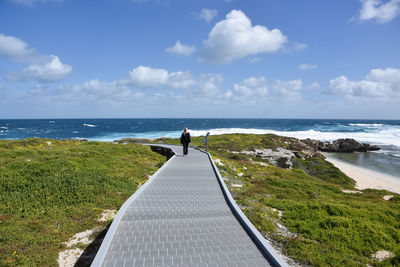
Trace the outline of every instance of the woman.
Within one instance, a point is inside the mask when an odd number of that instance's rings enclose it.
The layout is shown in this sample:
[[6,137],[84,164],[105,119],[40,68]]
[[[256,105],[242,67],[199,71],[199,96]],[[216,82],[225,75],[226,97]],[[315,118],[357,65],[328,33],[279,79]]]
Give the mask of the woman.
[[180,139],[181,143],[183,146],[183,155],[187,155],[188,153],[188,146],[190,142],[191,144],[190,133],[188,132],[188,128],[185,127]]

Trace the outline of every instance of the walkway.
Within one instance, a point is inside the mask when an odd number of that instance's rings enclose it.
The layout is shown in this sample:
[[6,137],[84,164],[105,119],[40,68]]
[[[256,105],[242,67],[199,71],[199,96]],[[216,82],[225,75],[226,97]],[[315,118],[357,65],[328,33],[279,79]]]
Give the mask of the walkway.
[[[224,195],[211,162],[207,153],[191,148],[188,156],[181,156],[181,147],[171,146],[166,146],[179,151],[162,168],[123,205],[109,230],[95,259],[92,266],[249,266],[272,266],[268,262],[265,255],[253,241],[234,215]],[[277,266],[286,264],[272,251],[274,257],[279,258],[273,265]]]

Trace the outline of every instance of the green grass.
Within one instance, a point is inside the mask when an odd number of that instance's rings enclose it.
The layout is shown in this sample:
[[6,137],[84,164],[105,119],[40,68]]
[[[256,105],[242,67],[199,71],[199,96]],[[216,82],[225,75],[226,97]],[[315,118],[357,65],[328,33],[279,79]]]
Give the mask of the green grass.
[[[297,159],[294,170],[286,170],[269,165],[265,166],[257,164],[261,159],[242,154],[234,154],[229,151],[240,151],[258,148],[267,148],[274,149],[279,146],[288,147],[289,138],[267,135],[255,135],[234,134],[230,135],[209,136],[209,151],[214,158],[219,158],[226,166],[218,166],[222,175],[231,179],[234,183],[241,182],[243,187],[232,187],[229,181],[227,183],[233,196],[246,215],[260,231],[282,245],[286,254],[299,262],[305,263],[313,266],[363,266],[367,264],[379,266],[399,266],[400,248],[400,198],[397,194],[389,201],[384,201],[383,196],[391,193],[384,190],[362,190],[362,194],[351,194],[342,192],[342,189],[354,189],[355,182],[330,163],[322,159],[309,159],[305,160]],[[373,260],[371,255],[379,250],[387,250],[395,254],[394,258],[379,262]],[[281,223],[294,235],[284,235],[279,232],[276,225],[273,221]],[[201,143],[202,137],[192,138],[194,145],[204,147]],[[162,140],[168,143],[178,143],[177,139]],[[278,218],[278,210],[282,211],[282,218]]]
[[118,209],[129,196],[142,184],[165,162],[165,158],[151,151],[148,147],[135,144],[118,144],[97,142],[61,141],[42,139],[28,139],[12,141],[0,140],[0,266],[55,266],[58,252],[64,249],[63,244],[76,233],[101,225],[105,227],[108,222],[100,223],[96,221],[104,209]]
[[[232,194],[247,216],[260,231],[283,246],[284,253],[300,262],[315,266],[364,266],[368,264],[378,266],[400,266],[400,196],[383,190],[362,190],[362,194],[343,193],[342,189],[354,189],[354,181],[323,159],[296,160],[294,170],[286,170],[272,166],[260,166],[261,159],[230,152],[263,148],[288,147],[291,139],[272,135],[255,135],[236,134],[209,137],[209,150],[214,158],[219,158],[226,166],[219,166],[221,174],[231,180],[227,182]],[[105,209],[116,209],[166,160],[146,147],[135,144],[118,144],[95,142],[61,141],[37,139],[0,142],[0,266],[11,266],[29,265],[55,266],[58,252],[64,249],[63,243],[77,233],[106,223],[97,222],[98,215]],[[374,261],[370,255],[379,250],[387,250],[395,254],[393,258],[380,262]],[[282,224],[293,234],[284,236],[279,230],[276,221]],[[204,147],[201,143],[202,137],[192,137],[192,145]],[[179,144],[179,139],[164,139],[156,142]],[[381,197],[388,194],[395,195],[389,202]],[[242,183],[243,187],[231,187],[232,183]],[[277,210],[283,211],[281,219]]]

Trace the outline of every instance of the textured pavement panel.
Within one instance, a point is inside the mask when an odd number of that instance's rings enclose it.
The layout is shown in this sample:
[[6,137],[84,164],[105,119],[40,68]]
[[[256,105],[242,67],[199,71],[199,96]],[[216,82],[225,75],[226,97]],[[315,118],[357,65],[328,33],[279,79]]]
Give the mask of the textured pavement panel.
[[110,245],[102,266],[252,266],[270,266],[267,261],[234,216],[226,202],[208,157],[205,153],[189,148],[189,155],[184,157],[178,155],[170,159],[168,166],[161,171],[148,186],[130,205],[125,212]]

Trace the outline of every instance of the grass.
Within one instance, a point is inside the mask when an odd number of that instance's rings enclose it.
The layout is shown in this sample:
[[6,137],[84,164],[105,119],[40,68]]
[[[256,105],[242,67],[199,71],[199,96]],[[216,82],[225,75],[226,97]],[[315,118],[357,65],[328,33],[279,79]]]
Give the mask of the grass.
[[[288,147],[291,139],[272,135],[258,135],[232,134],[232,135],[209,136],[209,151],[214,158],[219,158],[225,165],[219,167],[221,174],[231,180],[226,182],[233,196],[246,215],[261,232],[282,246],[285,254],[301,263],[317,266],[364,266],[368,264],[376,266],[400,266],[400,195],[383,190],[362,190],[362,193],[352,194],[342,192],[343,189],[355,189],[355,182],[330,163],[322,159],[315,158],[303,160],[297,158],[293,170],[286,170],[271,165],[265,166],[260,165],[261,159],[231,152],[263,148],[275,149],[280,146]],[[372,254],[379,250],[388,250],[396,256],[381,262],[373,259]],[[202,137],[194,137],[191,142],[196,146],[205,147],[201,143]],[[389,194],[396,195],[390,201],[384,201],[383,196]],[[277,222],[287,227],[288,233],[278,229]],[[167,139],[160,142],[173,143],[179,143],[178,139]],[[232,187],[231,183],[238,183],[239,180],[243,187]],[[282,218],[277,214],[282,211]]]
[[[400,196],[383,190],[362,190],[362,194],[345,194],[342,189],[354,189],[355,182],[328,162],[321,159],[297,159],[292,170],[286,170],[269,165],[262,167],[262,159],[232,152],[262,148],[275,149],[280,146],[289,147],[291,139],[272,135],[255,135],[235,134],[209,137],[209,150],[214,158],[219,158],[225,165],[219,167],[221,174],[229,179],[227,183],[235,199],[246,215],[260,231],[282,247],[285,254],[302,263],[317,266],[399,266],[400,262]],[[55,266],[58,252],[64,249],[63,243],[77,233],[105,223],[96,222],[103,209],[116,209],[166,160],[146,147],[135,144],[117,144],[96,142],[62,141],[39,139],[28,139],[13,141],[0,141],[0,266]],[[388,250],[396,256],[380,262],[373,259],[372,254],[379,250]],[[179,139],[163,139],[155,141],[179,145]],[[204,147],[201,143],[202,137],[192,137],[193,145]],[[387,202],[381,197],[388,194],[395,196]],[[277,223],[284,225],[288,232],[282,230]],[[240,183],[243,187],[232,187],[233,183]]]
[[97,142],[61,141],[45,139],[12,140],[0,140],[0,266],[56,266],[58,252],[64,249],[63,244],[76,233],[92,228],[98,225],[106,226],[108,222],[100,223],[96,221],[104,209],[118,209],[128,197],[156,171],[164,163],[165,158],[151,151],[148,147],[135,144],[118,144]]

